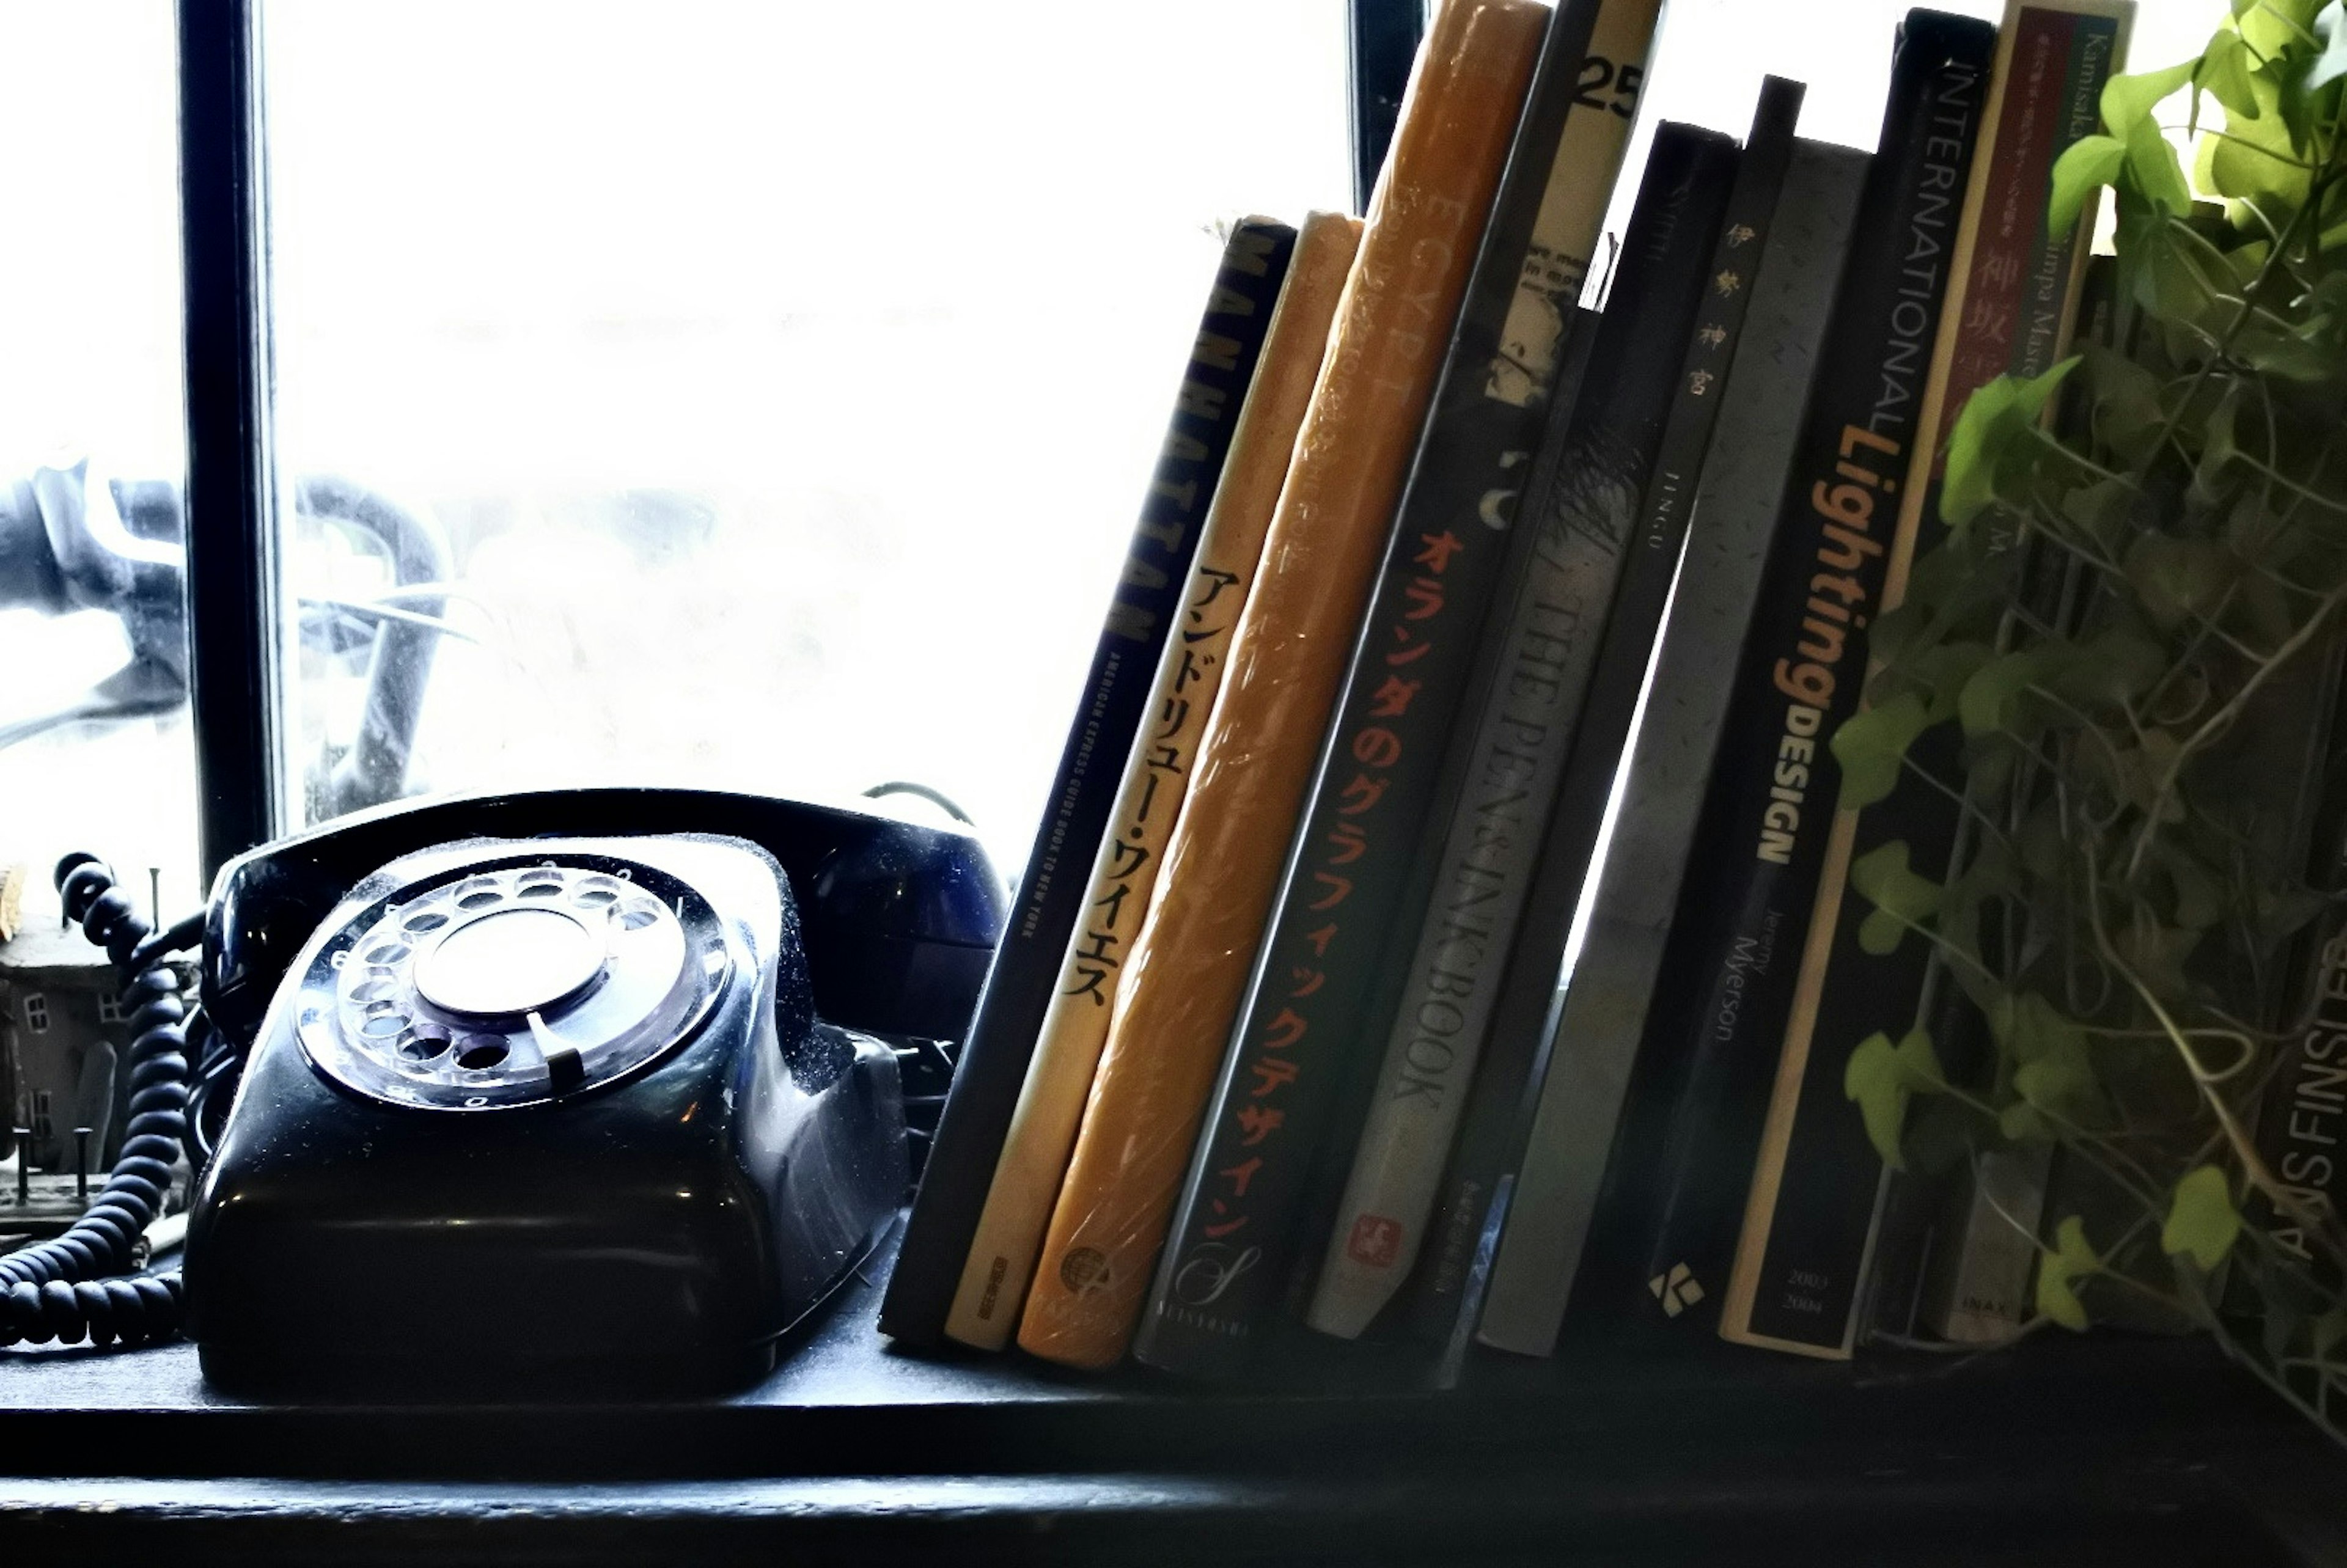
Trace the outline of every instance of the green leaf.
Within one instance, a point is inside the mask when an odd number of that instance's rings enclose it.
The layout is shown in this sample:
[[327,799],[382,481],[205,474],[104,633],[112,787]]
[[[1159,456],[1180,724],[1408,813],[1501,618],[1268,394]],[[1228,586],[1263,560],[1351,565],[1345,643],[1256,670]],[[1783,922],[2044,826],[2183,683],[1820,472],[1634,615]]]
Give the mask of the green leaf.
[[1839,800],[1840,809],[1859,810],[1890,796],[1898,784],[1906,753],[1916,737],[1931,723],[1929,709],[1922,695],[1910,692],[1881,705],[1861,710],[1840,725],[1831,738],[1830,750],[1843,770]]
[[2192,194],[2182,172],[2176,150],[2151,118],[2137,119],[2125,142],[2124,168],[2135,189],[2158,210],[2178,218],[2191,212]]
[[2237,13],[2238,24],[2245,40],[2260,54],[2270,57],[2284,51],[2301,54],[2307,50],[2321,0],[2261,0]]
[[2139,537],[2123,564],[2127,581],[2137,591],[2145,615],[2162,630],[2174,630],[2197,615],[2209,611],[2220,600],[2240,566],[2215,541],[2147,532]]
[[2050,1060],[2026,1063],[2015,1071],[2014,1087],[2027,1104],[2049,1115],[2065,1115],[2065,1108],[2090,1102],[2096,1086],[2090,1066],[2082,1056],[2076,1059]]
[[2205,1164],[2187,1173],[2177,1184],[2161,1234],[2162,1250],[2170,1255],[2188,1255],[2205,1275],[2215,1270],[2238,1239],[2243,1223],[2232,1199],[2229,1180],[2221,1168]]
[[2086,1311],[2075,1292],[2075,1282],[2101,1271],[2102,1263],[2088,1242],[2078,1215],[2065,1216],[2057,1228],[2055,1248],[2039,1258],[2035,1291],[2036,1312],[2065,1327],[2083,1332],[2088,1326]]
[[[2139,305],[2163,321],[2193,327],[2211,335],[2221,333],[2237,306],[2231,296],[2232,280],[2219,255],[2173,212],[2136,212],[2122,218],[2119,241],[2123,270],[2131,267],[2131,293]],[[2220,321],[2211,313],[2226,313]]]
[[1861,951],[1875,957],[1886,957],[1896,952],[1905,937],[1907,927],[1889,910],[1876,908],[1868,913],[1859,925],[1859,941]]
[[1992,1020],[1992,1030],[2003,1055],[2019,1063],[2013,1075],[2013,1085],[2032,1114],[2010,1111],[2000,1120],[2016,1141],[2054,1134],[2050,1116],[2075,1122],[2091,1117],[2100,1100],[2100,1088],[2084,1030],[2039,994],[2025,991],[2001,1016]]
[[2049,1115],[2077,1122],[2096,1103],[2099,1087],[2083,1033],[2065,1021],[2066,1027],[2052,1040],[2041,1045],[2036,1059],[2025,1061],[2014,1072],[2014,1087],[2026,1103]]
[[2005,1139],[2014,1143],[2047,1143],[2055,1141],[2057,1134],[2053,1125],[2036,1107],[2024,1101],[2015,1101],[2004,1106],[1998,1115],[1999,1131]]
[[2280,323],[2263,319],[2251,321],[2235,338],[2234,352],[2258,370],[2279,378],[2316,385],[2338,378],[2342,369],[2339,360],[2300,331],[2291,331]]
[[2096,435],[2129,466],[2139,465],[2147,458],[2157,443],[2165,415],[2159,400],[2160,381],[2152,372],[2124,354],[2098,347],[2088,351],[2089,380],[2094,394]]
[[2316,17],[2312,30],[2323,41],[2324,48],[2306,77],[2304,85],[2308,91],[2319,89],[2347,75],[2347,5],[2342,5],[2342,0],[2331,0]]
[[2104,126],[2113,136],[2125,139],[2137,124],[2146,120],[2157,105],[2191,82],[2198,61],[2188,60],[2159,71],[2114,76],[2106,84],[2100,97]]
[[2037,680],[2042,664],[2039,650],[2026,649],[2002,654],[1979,669],[1966,682],[1958,702],[1960,718],[1966,734],[1974,737],[2008,730],[2013,702]]
[[2086,535],[2103,555],[2112,554],[2138,498],[2136,491],[2124,478],[2098,478],[2065,492],[2058,506],[2063,518]]
[[2267,72],[2251,77],[2252,94],[2260,112],[2255,118],[2229,114],[2224,136],[2205,136],[2196,150],[2196,173],[2202,189],[2228,199],[2258,199],[2268,218],[2280,226],[2290,210],[2304,201],[2311,178],[2301,157],[2299,142],[2283,113],[2282,92]]
[[2194,83],[2223,105],[2229,118],[2239,120],[2256,119],[2261,114],[2251,76],[2257,63],[2237,32],[2221,28],[2210,40],[2195,71]]
[[2101,189],[2116,182],[2126,158],[2127,145],[2113,136],[2091,135],[2080,138],[2063,152],[2053,166],[2048,212],[2048,231],[2060,235],[2073,232],[2086,214],[2089,202]]
[[2212,511],[2221,508],[2232,489],[2227,470],[2239,455],[2235,428],[2239,388],[2239,383],[2227,386],[2225,395],[2198,427],[2199,455],[2193,470],[2189,497],[2194,507]]
[[1967,784],[1982,800],[2001,799],[2010,788],[2024,749],[2023,744],[2010,736],[1985,737],[1967,748]]
[[1910,851],[1904,840],[1891,840],[1851,862],[1849,883],[1876,907],[1860,927],[1860,938],[1863,951],[1883,957],[1896,950],[1910,925],[1921,925],[1941,907],[1945,891],[1938,885],[1912,871],[1909,864]]
[[2017,999],[2005,1026],[2004,1044],[2009,1054],[2024,1064],[2067,1057],[2083,1057],[2086,1050],[2085,1037],[2078,1026],[2037,992],[2024,992]]
[[1928,692],[1928,715],[1930,723],[1946,723],[1956,718],[1962,689],[1972,675],[1995,655],[1993,647],[1985,641],[1944,642],[1914,658],[1907,673]]
[[2083,360],[2083,355],[2074,354],[2051,366],[2038,374],[2021,381],[2015,394],[2014,407],[2027,422],[2034,425],[2041,421],[2049,400]]
[[2167,653],[2141,631],[2127,626],[2112,626],[2096,636],[2052,684],[2067,700],[2086,706],[2130,701],[2149,690],[2168,670]]
[[1994,497],[1995,454],[2004,444],[2003,437],[2020,385],[2015,377],[1999,376],[1977,388],[1965,402],[1948,441],[1941,503],[1942,517],[1952,528],[1962,528],[1989,506]]
[[1880,1030],[1860,1042],[1852,1051],[1844,1072],[1845,1096],[1858,1103],[1870,1143],[1886,1165],[1897,1171],[1905,1169],[1901,1136],[1910,1100],[1916,1092],[1935,1093],[1944,1091],[1945,1082],[1927,1030],[1918,1027],[1895,1045]]

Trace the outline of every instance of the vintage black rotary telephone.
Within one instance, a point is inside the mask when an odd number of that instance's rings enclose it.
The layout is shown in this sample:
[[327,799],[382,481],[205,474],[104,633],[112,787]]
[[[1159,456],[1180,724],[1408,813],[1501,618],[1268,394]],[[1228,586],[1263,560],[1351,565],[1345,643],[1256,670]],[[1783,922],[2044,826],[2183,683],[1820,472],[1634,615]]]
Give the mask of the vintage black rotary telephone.
[[[153,935],[99,865],[75,856],[58,869],[67,907],[124,971],[137,1029],[123,1153],[101,1194],[66,1236],[0,1258],[0,1338],[144,1342],[185,1327],[213,1381],[254,1391],[476,1394],[537,1388],[574,1396],[723,1388],[771,1367],[778,1342],[883,1236],[907,1186],[907,1096],[932,1116],[1003,919],[1002,888],[975,839],[856,811],[708,791],[597,789],[493,795],[384,809],[252,852],[223,867],[201,925],[201,1014],[185,1017],[162,955],[197,940],[195,922]],[[186,1143],[200,1161],[181,1275],[119,1278]],[[215,1145],[190,1136],[191,1077],[213,1082],[226,1063],[242,1075]]]

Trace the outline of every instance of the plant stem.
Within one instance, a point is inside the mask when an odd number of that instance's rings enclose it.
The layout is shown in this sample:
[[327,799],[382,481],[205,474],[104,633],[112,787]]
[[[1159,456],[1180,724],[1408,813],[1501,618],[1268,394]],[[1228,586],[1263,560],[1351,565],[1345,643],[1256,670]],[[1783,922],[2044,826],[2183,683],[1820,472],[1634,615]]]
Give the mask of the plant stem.
[[2232,696],[2181,744],[2166,766],[2129,859],[2126,880],[2131,884],[2138,872],[2165,804],[2172,794],[2183,764],[2233,721],[2251,696],[2295,654],[2308,645],[2328,622],[2332,611],[2347,600],[2347,582],[2343,582],[2323,598],[2305,622],[2270,657],[2254,670]]

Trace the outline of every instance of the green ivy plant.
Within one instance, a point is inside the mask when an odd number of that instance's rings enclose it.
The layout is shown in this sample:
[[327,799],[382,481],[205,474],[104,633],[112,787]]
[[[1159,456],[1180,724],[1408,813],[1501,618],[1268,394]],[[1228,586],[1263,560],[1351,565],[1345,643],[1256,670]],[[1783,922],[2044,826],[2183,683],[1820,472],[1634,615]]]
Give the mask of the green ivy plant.
[[[2102,102],[2105,132],[2072,147],[2053,170],[2052,220],[2065,226],[2111,189],[2116,205],[2116,330],[2039,378],[1990,383],[1962,411],[1947,452],[1943,540],[1915,559],[1904,602],[1878,624],[1868,709],[1835,737],[1846,807],[1872,805],[1911,774],[1928,780],[1963,813],[1953,865],[1913,865],[1904,842],[1890,842],[1853,865],[1870,951],[1922,940],[1973,1007],[1971,1047],[1903,1027],[1866,1040],[1849,1059],[1846,1085],[1886,1162],[1906,1167],[1961,1148],[2055,1144],[2124,1197],[2123,1215],[2047,1213],[2031,1324],[2084,1328],[2101,1305],[2131,1296],[2198,1326],[2336,1435],[2347,1395],[2347,1228],[2260,1157],[2254,1126],[2261,1101],[2313,1014],[2309,954],[2337,924],[2338,823],[2315,830],[2307,801],[2342,782],[2325,774],[2347,617],[2347,0],[2237,0],[2199,57],[2110,82]],[[2154,109],[2187,88],[2194,165],[2189,178]]]

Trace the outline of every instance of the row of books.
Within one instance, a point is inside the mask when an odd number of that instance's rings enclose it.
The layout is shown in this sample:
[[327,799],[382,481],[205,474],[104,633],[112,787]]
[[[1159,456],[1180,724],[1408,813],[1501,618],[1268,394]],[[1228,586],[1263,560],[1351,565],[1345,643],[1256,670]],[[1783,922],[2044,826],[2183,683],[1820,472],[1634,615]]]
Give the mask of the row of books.
[[1920,952],[1869,953],[1850,866],[1879,837],[1954,856],[1960,817],[1945,797],[1902,787],[1863,817],[1837,811],[1832,733],[1861,703],[1869,627],[1939,531],[1935,456],[1967,394],[1999,374],[2040,372],[2065,351],[2083,288],[2086,235],[2047,227],[2052,161],[2085,134],[2124,48],[2127,0],[2014,0],[2003,26],[1919,9],[1900,28],[1880,149],[1873,156],[1799,138],[1800,85],[1769,78],[1747,141],[1666,121],[1655,132],[1600,313],[1579,306],[1628,139],[1660,0],[1445,0],[1432,21],[1369,213],[1233,229],[1051,800],[972,1027],[881,1311],[883,1331],[1102,1368],[1125,1358],[1197,1376],[1230,1375],[1276,1326],[1547,1354],[1581,1304],[1819,1355],[1850,1354],[1884,1229],[1884,1175],[1842,1082],[1857,1039],[1952,1004]]

